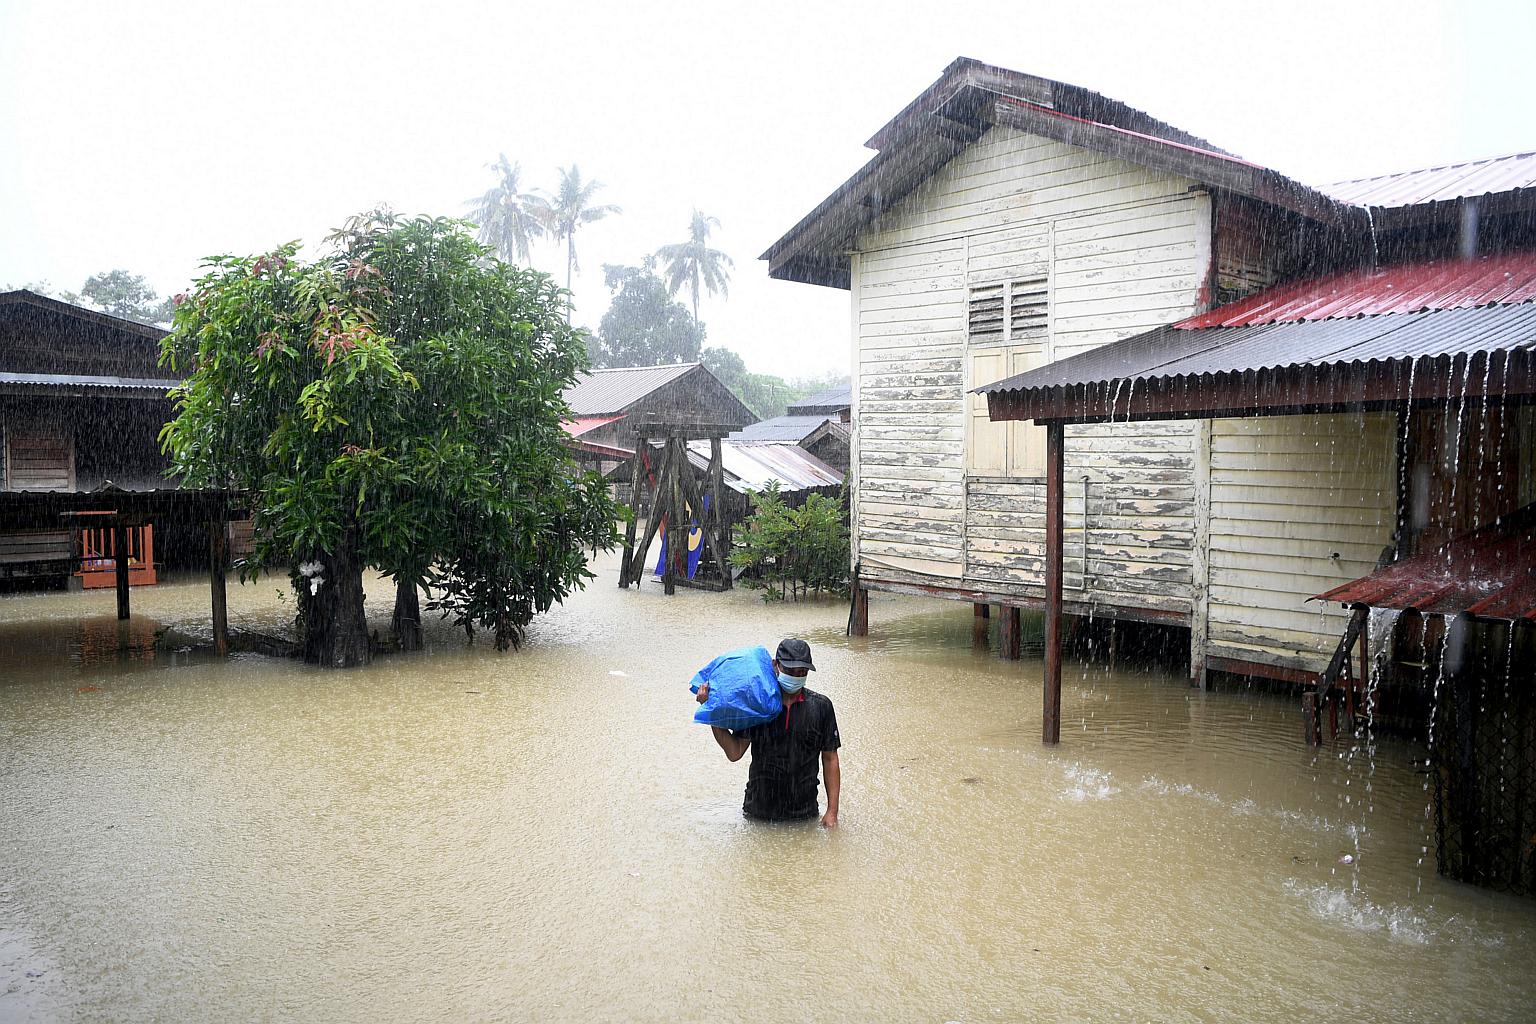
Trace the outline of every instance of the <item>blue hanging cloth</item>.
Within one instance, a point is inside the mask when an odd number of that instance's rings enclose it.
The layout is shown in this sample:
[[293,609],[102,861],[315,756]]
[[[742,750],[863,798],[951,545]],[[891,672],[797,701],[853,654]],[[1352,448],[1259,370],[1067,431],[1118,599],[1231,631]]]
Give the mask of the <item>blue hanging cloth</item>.
[[[686,577],[691,580],[695,578],[703,549],[703,533],[698,519],[694,517],[690,523],[690,530],[687,538],[688,544]],[[661,552],[653,574],[657,576],[663,576],[668,555],[668,541],[670,529],[664,528],[660,531],[661,537]],[[708,514],[710,506],[710,496],[705,495],[703,499],[704,513]]]

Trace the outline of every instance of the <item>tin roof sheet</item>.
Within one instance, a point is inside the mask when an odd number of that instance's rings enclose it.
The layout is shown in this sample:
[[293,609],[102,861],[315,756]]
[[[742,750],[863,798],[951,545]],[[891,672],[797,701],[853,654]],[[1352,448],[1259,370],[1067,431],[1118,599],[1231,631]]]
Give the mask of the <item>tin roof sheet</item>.
[[830,418],[826,415],[785,415],[764,420],[747,426],[729,436],[730,440],[747,441],[783,441],[798,443],[821,427]]
[[50,390],[66,388],[113,391],[131,390],[157,393],[162,395],[183,383],[180,379],[160,378],[138,378],[107,375],[96,375],[6,372],[0,372],[0,385],[24,386],[29,389]]
[[1256,370],[1352,363],[1394,362],[1536,348],[1536,305],[1526,304],[1357,317],[1352,319],[1279,323],[1191,330],[1168,326],[1059,361],[976,390],[985,393],[1090,385],[1120,385],[1141,380],[1189,378],[1217,374],[1241,374]]
[[564,396],[574,415],[583,417],[622,413],[631,405],[663,386],[676,380],[702,364],[695,362],[655,366],[601,369],[582,374],[574,385],[565,391]]
[[1322,187],[1321,191],[1340,201],[1363,206],[1389,208],[1452,200],[1536,187],[1536,152],[1528,152],[1340,182]]
[[598,416],[576,417],[566,421],[562,424],[567,434],[574,438],[605,425],[626,418],[622,415],[614,415],[610,416]]
[[[722,446],[722,464],[727,477],[727,485],[739,492],[763,489],[770,481],[777,480],[782,491],[794,491],[809,488],[839,486],[843,481],[842,474],[796,444],[767,442],[740,442],[727,439]],[[707,468],[710,456],[710,441],[689,442],[690,460],[696,467]]]
[[1314,597],[1320,600],[1447,615],[1466,613],[1477,617],[1506,620],[1536,620],[1536,503],[1496,522],[1460,536],[1434,551],[1411,557]]
[[1287,321],[1322,320],[1381,314],[1465,308],[1495,303],[1510,304],[1536,300],[1536,252],[1517,252],[1463,260],[1434,261],[1353,270],[1273,287],[1257,294],[1174,324],[1176,328],[1192,329],[1216,326],[1241,326]]
[[789,404],[786,411],[791,415],[807,415],[819,412],[837,412],[851,407],[851,384],[844,384]]

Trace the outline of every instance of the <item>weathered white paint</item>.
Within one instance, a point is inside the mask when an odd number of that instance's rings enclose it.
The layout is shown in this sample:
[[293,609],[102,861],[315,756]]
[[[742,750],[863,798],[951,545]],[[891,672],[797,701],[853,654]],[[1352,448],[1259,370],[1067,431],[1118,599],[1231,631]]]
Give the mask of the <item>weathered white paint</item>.
[[[989,592],[1026,596],[1040,592],[1044,501],[1038,426],[991,423],[969,389],[1086,348],[1101,345],[1197,312],[1211,257],[1209,198],[1189,181],[1006,128],[993,128],[870,227],[858,241],[852,272],[855,344],[855,555],[867,578],[956,584]],[[1068,428],[1066,580],[1070,599],[1099,606],[1188,614],[1193,587],[1194,427],[1190,423]],[[968,300],[975,287],[1038,279],[1047,281],[1044,336],[968,338]]]
[[1216,420],[1212,427],[1210,467],[1211,525],[1210,548],[1209,651],[1212,655],[1319,671],[1325,665],[1343,632],[1347,611],[1307,600],[1315,594],[1371,572],[1393,534],[1397,480],[1394,416],[1387,414],[1343,414]]

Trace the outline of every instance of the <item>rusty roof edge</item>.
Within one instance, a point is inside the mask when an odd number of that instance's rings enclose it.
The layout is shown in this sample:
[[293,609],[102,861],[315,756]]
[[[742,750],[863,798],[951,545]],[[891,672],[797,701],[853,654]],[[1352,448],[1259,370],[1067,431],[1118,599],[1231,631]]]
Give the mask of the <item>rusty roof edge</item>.
[[[1320,365],[1353,366],[1369,369],[1412,365],[1440,360],[1470,359],[1473,355],[1536,350],[1536,326],[1529,329],[1524,338],[1467,352],[1430,352],[1394,358],[1329,359],[1327,353],[1316,359],[1283,363],[1262,363],[1246,366],[1176,374],[1156,374],[1156,369],[1221,349],[1230,339],[1218,335],[1244,332],[1249,338],[1290,328],[1340,322],[1393,321],[1386,329],[1368,340],[1375,342],[1399,330],[1409,329],[1428,317],[1465,312],[1469,309],[1536,308],[1536,299],[1514,304],[1492,303],[1481,306],[1407,313],[1364,314],[1335,320],[1274,322],[1251,325],[1224,326],[1178,330],[1182,336],[1210,336],[1210,343],[1204,347],[1179,350],[1176,356],[1149,365],[1143,370],[1117,376],[1094,376],[1092,380],[1060,381],[1031,385],[1009,383],[1032,375],[1047,376],[1069,368],[1078,359],[1089,364],[1108,347],[1139,341],[1149,343],[1176,329],[1165,326],[1019,374],[971,390],[969,394],[1032,394],[1067,388],[1121,384],[1128,381],[1174,383],[1195,378],[1215,378],[1258,372],[1287,372]],[[1498,328],[1498,337],[1520,332],[1519,325]],[[1362,343],[1357,340],[1334,351],[1341,356]]]

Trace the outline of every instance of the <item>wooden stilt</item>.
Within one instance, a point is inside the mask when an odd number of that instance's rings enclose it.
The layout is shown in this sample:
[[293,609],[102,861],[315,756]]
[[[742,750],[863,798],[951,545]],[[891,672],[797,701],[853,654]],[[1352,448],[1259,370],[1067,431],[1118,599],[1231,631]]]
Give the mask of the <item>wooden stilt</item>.
[[130,619],[130,600],[128,530],[120,515],[114,519],[112,530],[117,607],[117,619],[122,620]]
[[228,541],[224,518],[220,516],[209,521],[210,576],[212,627],[215,654],[221,657],[228,655],[228,634],[226,592],[226,571],[228,559]]
[[1313,690],[1304,693],[1302,697],[1302,709],[1304,742],[1309,746],[1317,746],[1321,744],[1321,723],[1318,704],[1319,697],[1317,691]]
[[645,579],[646,562],[650,545],[659,532],[663,517],[663,506],[664,482],[670,469],[671,457],[670,445],[663,452],[660,464],[656,470],[654,484],[654,498],[648,513],[648,520],[646,532],[635,548],[630,565],[629,581],[638,584]]
[[1014,606],[1001,606],[1001,630],[999,654],[1003,660],[1018,660],[1021,656],[1021,610]]
[[850,636],[867,636],[869,632],[868,589],[858,584],[856,578],[851,591],[851,607],[850,622],[848,632]]
[[1042,740],[1047,745],[1058,744],[1060,736],[1062,616],[1064,517],[1064,425],[1058,422],[1047,423],[1046,452],[1045,566],[1044,681]]
[[717,548],[723,555],[716,555],[721,559],[719,567],[722,575],[722,590],[732,589],[734,583],[729,558],[731,541],[726,531],[724,516],[723,447],[721,437],[711,437],[711,462],[709,474],[709,482],[711,509],[710,516],[713,525]]
[[648,439],[644,437],[637,437],[630,464],[631,494],[631,515],[626,526],[623,553],[618,586],[623,589],[633,582],[638,584],[639,580],[631,578],[630,567],[633,560],[638,517],[640,513],[645,486],[644,459],[648,449]]
[[686,551],[688,526],[683,509],[679,473],[687,471],[686,450],[682,453],[682,465],[679,465],[678,441],[669,437],[668,443],[670,472],[664,486],[667,505],[667,517],[663,572],[663,588],[666,595],[671,596],[675,594],[677,576],[676,567],[680,550]]
[[982,620],[987,620],[990,616],[990,605],[983,603],[973,603],[973,613],[976,618]]

